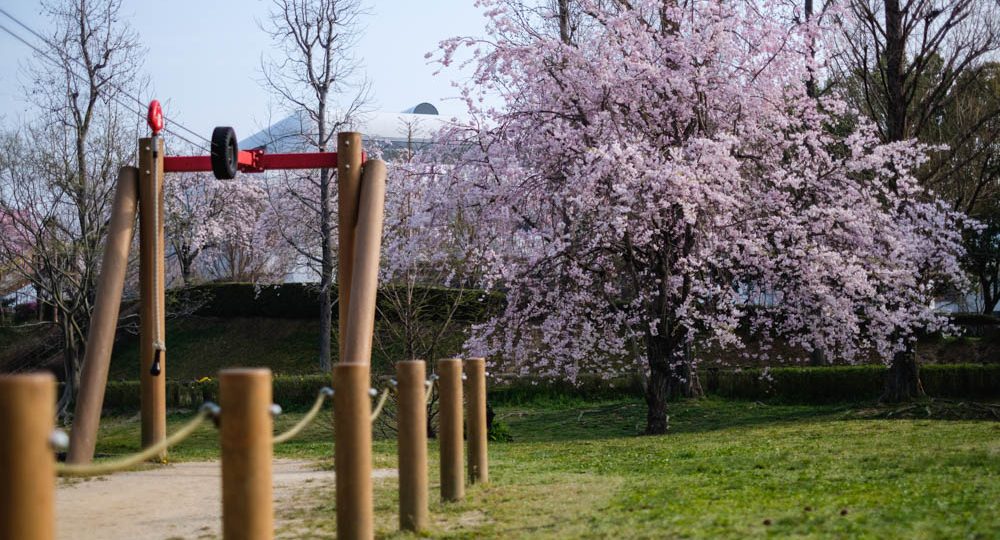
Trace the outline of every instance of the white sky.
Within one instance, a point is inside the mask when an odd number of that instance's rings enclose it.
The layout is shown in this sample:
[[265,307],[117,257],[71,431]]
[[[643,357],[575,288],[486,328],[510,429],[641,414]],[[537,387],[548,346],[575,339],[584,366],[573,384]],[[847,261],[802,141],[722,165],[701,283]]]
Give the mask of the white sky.
[[[123,0],[123,15],[138,33],[148,51],[144,71],[151,77],[151,96],[141,96],[144,101],[154,96],[163,102],[166,116],[207,137],[215,125],[232,125],[240,138],[250,135],[282,116],[278,101],[260,84],[260,56],[272,53],[270,39],[260,31],[257,22],[264,19],[271,6],[271,0]],[[472,0],[367,0],[371,14],[365,20],[365,27],[356,52],[374,89],[373,109],[399,112],[424,100],[435,104],[444,116],[461,115],[465,106],[455,98],[459,93],[450,83],[463,75],[452,68],[434,77],[437,66],[428,63],[423,54],[436,50],[440,40],[457,35],[483,35],[484,19]],[[0,30],[0,123],[9,125],[30,112],[29,105],[24,101],[20,67],[34,60],[29,48]],[[38,0],[0,0],[0,6],[45,36],[51,26],[41,14]],[[0,23],[33,42],[39,41],[1,15]]]

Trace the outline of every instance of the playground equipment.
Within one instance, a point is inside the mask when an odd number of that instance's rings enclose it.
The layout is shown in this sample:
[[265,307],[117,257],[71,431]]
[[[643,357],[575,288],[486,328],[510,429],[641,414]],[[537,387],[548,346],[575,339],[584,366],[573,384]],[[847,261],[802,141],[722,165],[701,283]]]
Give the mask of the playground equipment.
[[337,153],[267,154],[261,150],[239,151],[234,130],[223,126],[213,131],[210,156],[164,156],[164,142],[159,135],[164,126],[162,108],[156,100],[150,104],[147,121],[153,136],[139,139],[139,168],[124,167],[119,176],[103,269],[97,291],[97,302],[89,336],[92,344],[84,359],[68,458],[69,463],[85,463],[92,460],[103,400],[134,219],[138,208],[140,227],[140,288],[141,310],[140,355],[142,446],[150,447],[166,439],[165,375],[166,365],[163,208],[163,181],[165,172],[211,171],[220,179],[233,179],[238,171],[259,172],[272,169],[337,168],[339,197],[339,262],[338,271],[341,348],[340,363],[334,369],[335,386],[340,390],[336,398],[350,414],[337,412],[337,460],[348,459],[356,476],[338,483],[338,506],[360,504],[361,520],[353,519],[345,527],[359,526],[359,537],[371,536],[370,434],[367,430],[370,407],[367,395],[384,203],[386,168],[382,161],[365,162],[360,133],[339,133]]
[[[382,161],[365,159],[359,133],[338,133],[337,153],[269,154],[260,150],[240,151],[232,128],[215,128],[209,156],[165,156],[160,132],[164,126],[161,105],[151,102],[147,119],[153,136],[139,139],[139,167],[123,167],[119,173],[79,391],[66,465],[56,466],[51,446],[61,433],[53,431],[55,383],[51,375],[0,375],[0,539],[48,540],[54,537],[54,475],[85,476],[111,473],[150,459],[164,461],[168,447],[185,439],[210,417],[220,426],[223,486],[223,538],[267,540],[273,536],[271,466],[274,445],[291,439],[316,418],[325,399],[333,394],[334,410],[337,530],[339,538],[370,539],[374,537],[371,440],[371,424],[385,405],[389,390],[384,391],[373,414],[370,400],[378,393],[369,388],[371,355],[387,169]],[[272,436],[271,373],[266,369],[235,369],[219,372],[221,408],[206,403],[189,422],[167,438],[165,395],[166,351],[164,293],[163,179],[166,172],[211,171],[219,178],[232,179],[238,172],[333,167],[338,169],[339,211],[340,361],[333,369],[333,390],[323,389],[305,419],[283,434]],[[141,327],[140,336],[142,452],[111,462],[89,465],[94,452],[134,224],[139,215]],[[442,498],[449,502],[463,497],[463,379],[468,380],[469,481],[487,481],[485,385],[484,359],[463,360],[455,358],[439,361]],[[407,361],[398,363],[400,528],[416,532],[428,525],[426,409],[432,381],[424,381],[424,361]]]

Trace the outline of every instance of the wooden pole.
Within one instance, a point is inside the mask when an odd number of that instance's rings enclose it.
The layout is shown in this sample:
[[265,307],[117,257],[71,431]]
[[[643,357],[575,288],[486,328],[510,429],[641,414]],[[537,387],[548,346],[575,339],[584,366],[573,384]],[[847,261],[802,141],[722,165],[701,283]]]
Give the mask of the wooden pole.
[[334,405],[337,538],[351,540],[369,540],[374,538],[374,521],[371,444],[372,439],[370,422],[371,404],[369,392],[369,365],[362,363],[341,363],[333,366]]
[[362,180],[357,223],[355,231],[355,250],[350,292],[350,306],[348,311],[346,333],[341,334],[343,350],[342,362],[370,364],[376,305],[386,182],[386,167],[383,161],[373,160],[366,163]]
[[223,538],[233,540],[271,540],[274,532],[272,498],[272,450],[273,422],[271,414],[272,396],[271,371],[265,368],[251,369],[226,369],[219,372],[219,394],[221,410],[220,429],[222,464]]
[[[164,144],[161,137],[139,139],[140,257],[140,296],[141,300],[140,335],[141,425],[141,443],[145,448],[166,438],[166,375],[165,340],[164,243],[163,220],[164,215],[163,186],[163,166]],[[163,461],[166,457],[165,450],[157,459]]]
[[344,337],[347,333],[347,323],[351,297],[352,276],[354,267],[355,239],[355,227],[357,222],[362,168],[362,145],[361,134],[356,132],[343,132],[338,134],[337,156],[338,166],[338,273],[337,277],[338,299],[339,359],[345,358],[345,348]]
[[487,428],[485,358],[472,358],[466,360],[464,365],[466,377],[467,396],[466,400],[467,406],[468,472],[470,483],[488,483],[488,456],[487,451],[488,437]]
[[138,168],[124,167],[119,170],[116,192],[111,212],[108,234],[95,296],[95,305],[88,334],[88,339],[74,414],[73,430],[66,460],[70,463],[81,464],[90,462],[93,457],[113,345],[116,331],[129,254],[137,212],[138,184]]
[[396,365],[398,388],[398,407],[397,420],[399,475],[399,509],[400,529],[419,532],[427,528],[429,519],[428,500],[428,471],[427,452],[425,362],[421,360],[399,361]]
[[462,360],[458,358],[438,360],[437,365],[439,400],[439,429],[441,498],[445,501],[458,501],[464,497],[463,455],[463,438],[462,403],[463,399],[462,384]]
[[54,510],[55,484],[54,455],[49,443],[54,426],[56,392],[55,381],[51,374],[39,374],[0,375],[0,540],[49,540],[55,538],[55,515]]

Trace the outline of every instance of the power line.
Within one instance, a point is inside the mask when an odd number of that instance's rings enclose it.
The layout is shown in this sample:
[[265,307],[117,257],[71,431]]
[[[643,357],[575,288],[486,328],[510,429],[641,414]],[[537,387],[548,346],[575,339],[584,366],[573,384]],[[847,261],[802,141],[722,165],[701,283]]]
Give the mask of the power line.
[[[46,44],[51,50],[60,50],[41,34],[1,7],[0,12],[14,22]],[[137,113],[142,118],[146,117],[141,111],[147,104],[140,99],[123,88],[108,78],[108,83],[119,92],[131,98],[140,107],[138,112],[130,107],[123,104],[114,96],[110,97],[127,109]],[[2,25],[0,28],[55,64],[59,67],[63,67],[63,63],[57,60]],[[200,139],[206,143],[211,144],[210,140],[185,126],[179,122],[175,121],[164,115],[166,121],[193,136]],[[165,127],[164,130],[194,146],[201,146]],[[75,58],[65,57],[70,61],[87,70],[87,66]],[[69,68],[70,73],[83,81],[88,82],[85,78]]]
[[[56,66],[62,68],[66,67],[62,63],[23,38],[2,24],[0,24],[0,29],[24,44],[46,59],[53,63]],[[136,114],[144,120],[145,116],[141,110],[136,110],[130,105],[122,101],[115,95],[112,94],[108,96],[125,109]],[[200,145],[173,131],[168,128],[164,127],[164,131],[173,135],[193,146],[198,147]],[[80,75],[72,69],[67,67],[66,71],[83,82],[90,82]]]

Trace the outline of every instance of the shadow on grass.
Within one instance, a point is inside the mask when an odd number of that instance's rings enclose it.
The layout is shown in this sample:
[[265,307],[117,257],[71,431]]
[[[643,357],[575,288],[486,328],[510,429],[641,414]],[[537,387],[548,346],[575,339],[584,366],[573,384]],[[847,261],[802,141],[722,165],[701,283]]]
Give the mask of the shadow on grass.
[[[519,406],[498,407],[497,419],[508,424],[516,441],[529,442],[606,439],[641,435],[645,427],[646,405],[640,398],[610,402],[583,402],[538,403]],[[693,433],[824,418],[841,419],[850,404],[805,405],[724,400],[711,397],[703,399],[675,402],[668,405],[669,433]]]
[[[893,419],[910,420],[1000,420],[1000,405],[967,401],[927,399],[910,403],[885,405],[870,401],[822,404],[799,404],[776,401],[741,401],[709,397],[703,399],[674,402],[668,405],[669,433],[695,433],[808,421]],[[646,406],[641,399],[634,398],[615,401],[595,402],[567,400],[498,407],[497,419],[509,425],[515,441],[538,442],[577,440],[595,440],[642,435],[645,426]]]

